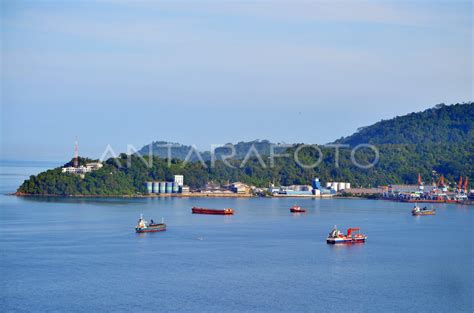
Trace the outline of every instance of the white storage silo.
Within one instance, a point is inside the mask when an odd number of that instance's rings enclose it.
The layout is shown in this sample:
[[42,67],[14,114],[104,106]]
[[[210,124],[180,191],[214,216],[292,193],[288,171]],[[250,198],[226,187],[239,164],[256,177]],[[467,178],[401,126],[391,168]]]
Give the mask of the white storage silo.
[[345,186],[346,190],[351,189],[351,184],[350,183],[346,183]]
[[326,184],[326,188],[329,188],[327,189],[331,188],[331,182],[327,182]]
[[159,193],[159,182],[153,182],[152,187],[152,192],[155,193]]
[[331,184],[331,188],[335,190],[336,191],[338,191],[338,184],[340,183],[336,182],[332,182]]
[[152,187],[153,185],[151,181],[147,181],[149,182],[146,182],[146,187],[148,195],[149,194],[151,194],[153,190]]

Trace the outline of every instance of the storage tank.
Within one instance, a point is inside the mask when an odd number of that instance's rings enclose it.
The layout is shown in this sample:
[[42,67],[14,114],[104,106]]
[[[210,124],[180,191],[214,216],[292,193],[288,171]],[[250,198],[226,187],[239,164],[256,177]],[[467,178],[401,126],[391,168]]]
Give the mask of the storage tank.
[[153,182],[153,189],[152,187],[153,191],[151,192],[155,193],[159,193],[159,182]]
[[179,183],[177,182],[173,182],[172,185],[172,192],[174,193],[178,193],[179,191]]
[[340,182],[339,184],[338,182],[338,190],[345,190],[346,188],[346,186],[344,182]]
[[166,193],[166,183],[164,182],[159,182],[159,192],[162,193]]
[[327,182],[326,184],[326,188],[329,188],[327,189],[331,188],[332,184],[331,182]]
[[151,194],[153,191],[152,182],[146,182],[146,187],[147,193]]
[[346,183],[345,185],[346,189],[347,191],[347,189],[351,189],[351,184],[350,183]]
[[166,182],[166,188],[165,192],[168,193],[172,193],[172,184],[174,183],[170,182]]
[[331,188],[335,190],[336,191],[338,191],[338,182],[332,182],[331,184]]

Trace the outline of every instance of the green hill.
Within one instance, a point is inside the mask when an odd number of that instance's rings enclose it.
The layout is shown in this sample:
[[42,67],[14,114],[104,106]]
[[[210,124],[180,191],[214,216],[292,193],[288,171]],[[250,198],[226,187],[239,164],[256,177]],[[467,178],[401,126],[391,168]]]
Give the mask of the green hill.
[[350,136],[337,140],[336,143],[344,144],[348,144],[352,146],[364,143],[375,144],[412,144],[465,143],[474,140],[474,102],[451,105],[440,104],[433,108],[417,113],[413,113],[388,120],[383,120],[370,126],[359,128],[357,132]]

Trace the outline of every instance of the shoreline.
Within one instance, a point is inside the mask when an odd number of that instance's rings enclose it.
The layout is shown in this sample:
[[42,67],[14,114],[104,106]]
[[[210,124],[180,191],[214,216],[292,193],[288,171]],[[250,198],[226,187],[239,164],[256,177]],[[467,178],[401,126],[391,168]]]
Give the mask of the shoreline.
[[147,194],[139,195],[141,194],[131,195],[69,195],[47,194],[31,194],[14,192],[7,195],[22,197],[34,197],[75,198],[297,198],[320,199],[347,198],[353,198],[357,199],[357,197],[343,197],[325,196],[293,195],[263,196],[248,194],[220,193],[191,193],[169,194]]
[[[334,196],[298,195],[286,195],[266,196],[262,196],[250,194],[217,193],[195,193],[173,194],[150,194],[141,195],[137,194],[135,195],[68,195],[46,194],[29,194],[16,192],[6,194],[6,195],[21,197],[56,198],[115,198],[117,199],[126,198],[130,199],[137,198],[244,198],[248,199],[253,198],[261,198],[276,199],[280,198],[309,199],[325,199],[323,200],[334,199],[361,200],[381,200],[404,203],[410,203],[412,202],[399,201],[391,199],[379,198],[370,198],[361,196],[359,197],[351,195],[352,196],[344,196],[340,195]],[[474,205],[474,204],[471,200],[464,203],[442,202],[436,204],[447,204],[468,205],[466,206]],[[423,203],[423,201],[419,201],[419,203]]]

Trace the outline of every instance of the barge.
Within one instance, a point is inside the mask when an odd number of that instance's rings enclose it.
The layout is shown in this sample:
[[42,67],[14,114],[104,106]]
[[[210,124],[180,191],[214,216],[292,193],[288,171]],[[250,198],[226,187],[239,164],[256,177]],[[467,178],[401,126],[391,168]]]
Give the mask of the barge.
[[201,208],[197,207],[193,207],[192,209],[192,213],[195,214],[202,214],[221,215],[232,215],[234,214],[234,210],[230,208],[220,209]]

